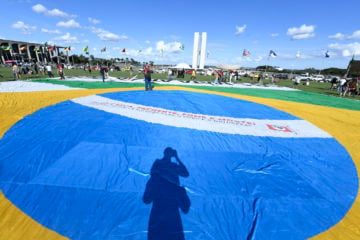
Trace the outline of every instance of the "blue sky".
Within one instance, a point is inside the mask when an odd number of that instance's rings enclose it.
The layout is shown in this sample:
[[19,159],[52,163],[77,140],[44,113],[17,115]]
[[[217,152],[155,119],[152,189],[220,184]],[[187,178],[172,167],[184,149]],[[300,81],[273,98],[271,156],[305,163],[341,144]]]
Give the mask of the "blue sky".
[[[49,42],[57,45],[73,47],[71,53],[80,54],[84,46],[89,46],[90,53],[97,57],[127,57],[142,61],[153,60],[155,64],[166,63],[175,64],[181,62],[192,63],[193,38],[195,32],[207,32],[207,50],[209,54],[205,64],[210,65],[226,64],[253,67],[266,64],[285,68],[303,68],[310,67],[321,68],[336,67],[345,68],[354,53],[356,59],[360,58],[360,23],[359,18],[360,0],[330,0],[326,1],[318,0],[291,1],[287,0],[263,0],[241,1],[237,0],[209,1],[182,0],[174,1],[155,0],[149,1],[138,0],[134,1],[109,0],[97,1],[70,0],[54,1],[30,0],[3,0],[1,5],[3,9],[0,24],[0,38],[44,43]],[[279,55],[275,58],[268,58],[270,49]],[[251,52],[249,57],[242,56],[244,48]],[[324,58],[326,50],[330,53],[330,58]],[[100,49],[106,46],[107,51],[101,54]],[[184,51],[179,48],[179,44],[184,44]],[[125,47],[126,54],[120,52]]]

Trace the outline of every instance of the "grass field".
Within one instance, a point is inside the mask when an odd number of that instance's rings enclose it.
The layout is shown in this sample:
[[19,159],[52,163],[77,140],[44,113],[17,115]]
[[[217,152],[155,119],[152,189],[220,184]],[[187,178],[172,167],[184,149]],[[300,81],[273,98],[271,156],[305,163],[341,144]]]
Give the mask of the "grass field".
[[[300,85],[297,87],[299,90],[327,95],[338,96],[338,93],[334,90],[329,90],[330,86],[330,83],[310,82],[309,86],[304,85]],[[94,70],[90,73],[81,69],[65,69],[65,76],[72,76],[85,77],[100,78],[100,74],[98,70]],[[11,68],[0,67],[0,81],[9,81],[14,80]],[[110,72],[109,75],[112,77],[121,77],[125,78],[134,77],[136,74],[139,79],[143,77],[142,73],[134,72],[131,76],[129,71],[123,71],[119,72],[118,71],[114,72]],[[30,75],[22,75],[21,79],[25,80],[47,78],[47,75],[35,74]],[[213,76],[206,76],[198,75],[195,81],[213,82]],[[282,80],[276,85],[281,86],[290,87],[294,87],[293,81],[289,80]],[[153,79],[166,79],[168,78],[167,74],[160,74],[154,73],[152,76]],[[251,79],[244,77],[237,81],[237,83],[251,83]],[[186,75],[185,78],[177,79],[182,81],[186,81],[190,80],[191,75]],[[355,99],[360,100],[360,95],[355,96],[346,96],[346,98]],[[53,72],[55,77],[59,77],[56,68]],[[266,79],[262,82],[269,85],[270,81]],[[253,82],[256,83],[256,81]]]

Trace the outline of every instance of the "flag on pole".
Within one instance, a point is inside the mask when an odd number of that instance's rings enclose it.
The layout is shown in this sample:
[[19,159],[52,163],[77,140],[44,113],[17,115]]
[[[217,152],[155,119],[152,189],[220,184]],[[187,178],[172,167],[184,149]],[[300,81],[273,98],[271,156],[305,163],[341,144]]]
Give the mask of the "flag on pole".
[[40,46],[39,48],[38,46],[34,48],[35,53],[36,52],[40,51]]
[[272,50],[270,50],[269,55],[269,57],[275,57],[278,55]]
[[49,47],[48,48],[49,51],[54,51],[55,47],[56,46],[51,46]]
[[65,46],[64,51],[68,51],[66,52],[71,51],[71,46],[67,47],[66,48]]
[[179,49],[180,48],[182,50],[184,50],[184,44],[180,43]]
[[244,49],[243,52],[243,56],[247,56],[246,57],[250,55],[250,52],[248,50]]
[[26,46],[21,46],[19,50],[22,51],[26,50]]
[[330,56],[329,51],[326,51],[325,56],[327,58],[331,57]]
[[48,42],[45,42],[44,45],[44,47],[48,47]]
[[3,48],[5,51],[9,51],[12,50],[12,46],[7,46]]
[[300,58],[301,56],[300,51],[297,51],[296,56],[296,58]]
[[85,54],[89,54],[88,47],[89,46],[87,46],[83,48],[83,52],[85,52]]
[[105,47],[101,49],[101,52],[106,52],[106,45]]
[[124,47],[121,52],[124,53],[126,53],[126,49]]

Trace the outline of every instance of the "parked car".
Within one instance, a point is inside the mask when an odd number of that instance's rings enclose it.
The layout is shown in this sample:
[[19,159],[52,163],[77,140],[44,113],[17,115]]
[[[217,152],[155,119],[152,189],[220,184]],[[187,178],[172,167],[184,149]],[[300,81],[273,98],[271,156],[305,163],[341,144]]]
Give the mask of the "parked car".
[[319,82],[317,81],[323,81],[325,79],[323,75],[313,75],[310,77],[310,80]]
[[295,81],[297,82],[302,81],[309,81],[310,79],[310,78],[309,74],[300,74],[302,75],[298,75],[295,77]]
[[280,79],[288,79],[288,74],[284,73],[278,73],[277,75],[276,73],[274,77]]
[[199,75],[205,75],[205,70],[200,70],[199,68],[197,71],[196,69],[196,74]]

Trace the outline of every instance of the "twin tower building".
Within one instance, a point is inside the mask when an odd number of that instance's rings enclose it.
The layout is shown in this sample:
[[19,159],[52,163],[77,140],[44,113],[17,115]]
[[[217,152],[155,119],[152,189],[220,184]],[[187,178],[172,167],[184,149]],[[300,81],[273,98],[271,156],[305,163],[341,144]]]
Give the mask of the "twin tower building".
[[197,69],[204,69],[206,53],[207,34],[206,32],[202,32],[201,37],[199,32],[195,32],[194,35],[193,57],[192,64],[192,68]]

